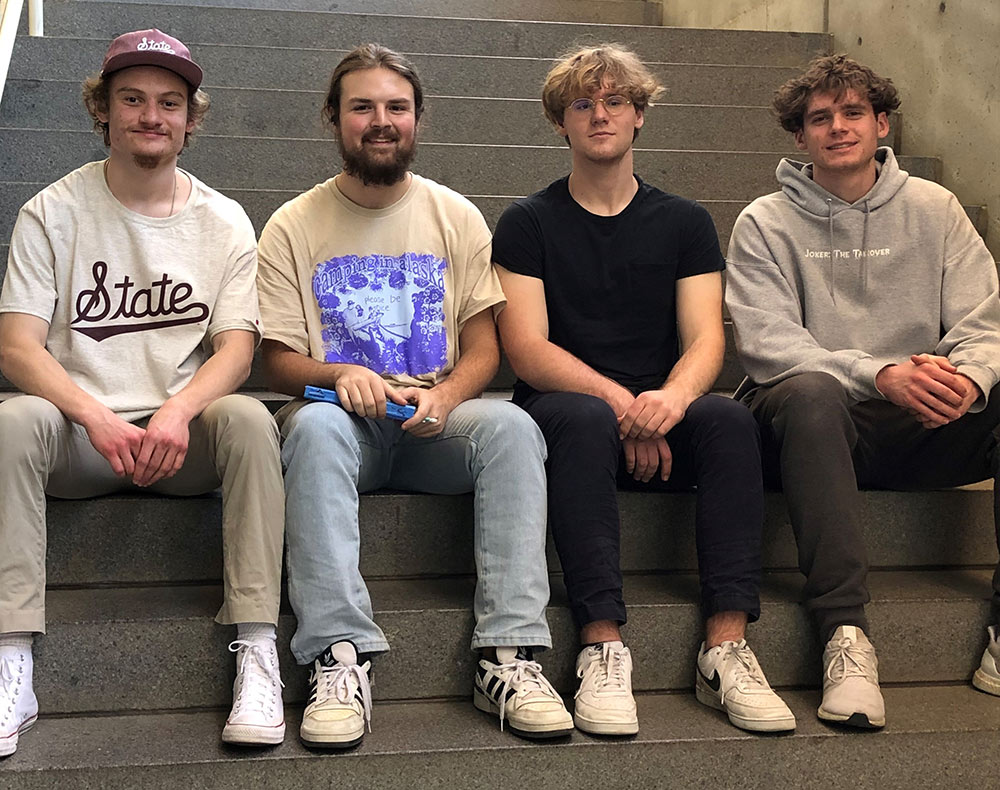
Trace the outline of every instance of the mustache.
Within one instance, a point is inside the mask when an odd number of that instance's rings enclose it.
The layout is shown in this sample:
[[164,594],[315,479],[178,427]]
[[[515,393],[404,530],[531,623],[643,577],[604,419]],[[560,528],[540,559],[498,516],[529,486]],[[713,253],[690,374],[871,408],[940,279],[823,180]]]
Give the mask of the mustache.
[[385,129],[387,130],[372,130],[364,134],[361,139],[363,143],[378,140],[385,140],[397,143],[400,138],[399,133],[393,130]]

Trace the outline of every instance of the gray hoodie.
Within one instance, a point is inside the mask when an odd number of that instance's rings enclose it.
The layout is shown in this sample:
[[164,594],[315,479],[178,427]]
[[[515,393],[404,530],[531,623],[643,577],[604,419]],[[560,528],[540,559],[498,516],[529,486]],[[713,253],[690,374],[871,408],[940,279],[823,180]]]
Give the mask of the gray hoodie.
[[[876,152],[878,179],[867,195],[850,205],[812,181],[812,166],[783,158],[775,172],[783,190],[757,199],[742,211],[734,227],[728,253],[726,301],[734,323],[738,353],[752,384],[768,386],[802,372],[826,372],[838,379],[855,401],[882,397],[875,388],[875,376],[885,365],[907,361],[911,354],[930,353],[947,357],[960,372],[976,382],[986,396],[1000,378],[1000,304],[996,264],[954,195],[939,185],[901,171],[890,148],[882,147]],[[980,411],[986,403],[981,398],[971,409]]]

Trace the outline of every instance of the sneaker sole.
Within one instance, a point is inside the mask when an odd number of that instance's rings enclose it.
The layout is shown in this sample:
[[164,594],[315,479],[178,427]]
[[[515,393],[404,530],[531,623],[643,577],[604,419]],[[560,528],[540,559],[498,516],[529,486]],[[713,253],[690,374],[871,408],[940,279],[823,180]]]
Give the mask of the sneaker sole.
[[7,738],[0,740],[0,757],[5,757],[14,753],[17,748],[19,736],[29,730],[37,722],[37,714],[36,714],[21,724],[16,732]]
[[252,746],[263,745],[277,745],[282,743],[285,735],[285,724],[283,723],[278,727],[272,727],[248,725],[226,725],[222,732],[221,740],[227,744]]
[[793,715],[770,719],[749,719],[738,715],[726,707],[711,689],[703,688],[699,680],[696,684],[696,699],[701,703],[715,710],[723,711],[734,726],[744,730],[758,732],[774,732],[791,731],[796,728],[796,721]]
[[982,691],[993,695],[1000,696],[1000,680],[984,672],[981,668],[976,670],[972,682],[974,687]]
[[363,728],[348,733],[336,734],[306,733],[300,729],[300,740],[308,748],[329,750],[334,749],[347,749],[357,746],[362,742],[364,734],[364,726]]
[[830,713],[819,707],[817,714],[820,719],[826,721],[861,729],[880,729],[885,726],[885,719],[871,721],[865,713],[857,712],[848,715]]
[[588,719],[574,713],[573,719],[575,727],[580,730],[589,734],[596,735],[636,735],[639,730],[638,719],[628,722],[617,722],[597,721]]
[[[504,720],[505,729],[521,737],[534,740],[556,738],[568,735],[574,730],[572,720],[566,725],[558,725],[544,724],[532,729],[528,729],[513,724],[508,716]],[[477,687],[474,691],[474,704],[477,709],[483,712],[499,718],[499,707]]]

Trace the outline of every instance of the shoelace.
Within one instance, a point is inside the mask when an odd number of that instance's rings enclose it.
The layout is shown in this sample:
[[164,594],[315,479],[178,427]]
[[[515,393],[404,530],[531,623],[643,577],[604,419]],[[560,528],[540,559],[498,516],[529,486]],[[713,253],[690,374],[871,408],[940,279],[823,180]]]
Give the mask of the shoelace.
[[[613,648],[609,643],[603,643],[599,666],[600,678],[596,685],[600,688],[613,687],[621,689],[627,687],[626,670],[629,654],[625,653],[626,649],[620,650]],[[577,672],[578,678],[583,678],[587,667],[581,667]],[[573,698],[578,697],[583,690],[582,685],[577,691]]]
[[515,658],[513,662],[494,665],[494,672],[502,676],[503,672],[510,671],[504,682],[500,698],[500,727],[502,732],[504,723],[507,694],[510,688],[514,687],[517,696],[525,696],[532,693],[543,693],[547,696],[558,697],[557,693],[542,673],[542,667],[538,662]]
[[[244,650],[240,663],[239,671],[243,679],[242,694],[249,699],[257,698],[263,706],[269,696],[273,704],[275,685],[284,687],[278,667],[267,659],[264,650],[258,643],[245,640],[235,640],[228,645],[230,652],[238,653],[240,649]],[[266,686],[259,682],[263,675],[269,682]]]
[[320,705],[332,696],[340,703],[348,704],[352,702],[355,691],[352,687],[352,679],[361,693],[364,720],[370,733],[371,731],[371,715],[372,703],[370,683],[367,673],[370,663],[366,662],[363,667],[356,664],[349,665],[337,664],[332,667],[327,667],[316,661],[314,669],[310,676],[310,682],[316,685],[314,701]]
[[731,655],[739,662],[735,670],[737,683],[744,684],[753,684],[765,688],[768,684],[752,650],[743,641],[731,650]]
[[877,684],[877,669],[873,663],[874,651],[852,640],[844,637],[837,644],[838,654],[832,658],[827,667],[826,675],[831,682],[838,682],[850,676],[861,676]]

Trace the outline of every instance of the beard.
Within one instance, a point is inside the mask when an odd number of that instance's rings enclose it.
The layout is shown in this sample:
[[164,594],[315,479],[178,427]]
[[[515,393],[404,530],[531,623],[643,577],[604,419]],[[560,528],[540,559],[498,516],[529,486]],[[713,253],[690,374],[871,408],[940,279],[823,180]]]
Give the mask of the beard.
[[153,170],[157,168],[165,158],[165,157],[159,155],[139,154],[133,154],[133,160],[136,166],[142,169],[149,170]]
[[416,137],[407,145],[398,144],[391,157],[375,157],[365,149],[365,142],[379,137],[391,139],[399,143],[399,133],[369,132],[362,137],[361,146],[355,150],[348,150],[339,134],[337,140],[343,163],[343,172],[358,179],[366,186],[391,186],[404,179],[415,156],[416,150]]

